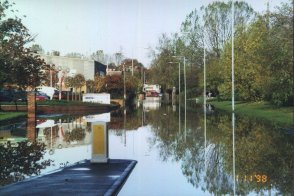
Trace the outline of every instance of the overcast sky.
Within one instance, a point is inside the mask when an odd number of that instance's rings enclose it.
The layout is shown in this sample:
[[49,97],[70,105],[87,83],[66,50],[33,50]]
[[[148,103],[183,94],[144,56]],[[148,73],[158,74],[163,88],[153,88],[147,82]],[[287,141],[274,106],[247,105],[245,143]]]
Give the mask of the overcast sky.
[[[138,58],[145,66],[149,65],[150,61],[147,56],[148,52],[146,48],[155,46],[159,37],[163,33],[171,34],[179,31],[180,27],[186,16],[195,8],[199,9],[202,5],[206,5],[214,1],[211,0],[12,0],[16,3],[15,8],[19,10],[18,16],[26,15],[23,21],[30,31],[32,35],[37,35],[35,43],[40,44],[46,52],[54,50],[60,51],[62,55],[72,52],[77,52],[88,55],[98,50],[102,50],[106,53],[111,54],[117,52],[122,48],[124,56]],[[268,0],[246,0],[255,10],[261,12],[266,10],[266,3]],[[271,10],[282,2],[287,2],[287,0],[270,0],[270,8]]]

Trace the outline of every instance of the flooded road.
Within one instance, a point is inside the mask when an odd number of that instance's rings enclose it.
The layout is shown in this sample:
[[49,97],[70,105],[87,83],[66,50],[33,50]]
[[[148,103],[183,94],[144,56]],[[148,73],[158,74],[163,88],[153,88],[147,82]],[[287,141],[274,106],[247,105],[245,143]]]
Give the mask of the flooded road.
[[[120,195],[197,195],[233,194],[252,195],[261,194],[268,195],[273,194],[294,195],[294,132],[286,131],[277,126],[246,117],[235,116],[235,126],[232,125],[232,116],[215,110],[212,106],[207,106],[205,113],[202,106],[189,106],[186,111],[175,106],[149,102],[127,111],[117,111],[105,114],[80,116],[38,116],[36,125],[31,127],[29,122],[20,122],[16,124],[1,126],[0,130],[1,142],[0,150],[1,156],[0,184],[4,185],[21,180],[29,176],[47,173],[85,159],[91,159],[92,149],[91,123],[99,121],[106,122],[108,127],[109,159],[131,159],[139,161],[119,194]],[[34,139],[40,143],[33,143]]]

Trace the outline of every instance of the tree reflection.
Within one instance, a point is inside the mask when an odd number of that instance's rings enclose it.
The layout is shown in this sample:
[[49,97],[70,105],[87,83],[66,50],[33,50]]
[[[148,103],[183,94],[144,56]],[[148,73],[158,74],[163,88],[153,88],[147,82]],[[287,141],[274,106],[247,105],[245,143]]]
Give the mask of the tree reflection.
[[86,130],[80,127],[75,127],[77,128],[74,128],[70,131],[65,131],[64,140],[64,141],[68,142],[77,141],[83,141],[86,135],[85,131]]
[[0,157],[1,155],[0,164],[0,186],[2,186],[25,179],[25,177],[35,175],[39,175],[41,170],[49,166],[50,166],[51,160],[42,160],[45,153],[45,144],[35,142],[31,143],[26,141],[24,142],[19,142],[14,148],[10,142],[7,143],[8,146],[0,145]]
[[115,131],[117,135],[121,135],[123,129],[128,130],[133,130],[138,129],[141,125],[141,110],[137,110],[130,112],[127,109],[126,118],[126,122],[124,126],[124,111],[122,110],[111,111],[111,122],[109,122],[109,129],[113,129],[113,131]]
[[[169,107],[163,107],[156,111],[149,111],[146,115],[147,122],[152,125],[152,130],[154,137],[149,138],[150,146],[155,146],[159,150],[162,161],[177,161],[181,160],[183,173],[191,184],[196,187],[200,186],[203,190],[213,194],[232,194],[234,180],[232,176],[232,169],[233,165],[232,156],[232,133],[231,120],[229,116],[215,112],[211,115],[207,116],[207,125],[206,158],[204,157],[205,153],[204,144],[203,120],[202,116],[192,111],[187,110],[187,136],[185,141],[184,127],[179,127],[177,113],[173,113]],[[255,179],[245,181],[244,179],[237,182],[237,194],[247,194],[253,191],[258,193],[272,190],[276,190],[283,194],[290,195],[294,194],[293,190],[294,184],[294,137],[286,134],[281,131],[276,127],[250,118],[237,116],[235,132],[236,175],[241,176],[247,176],[262,175],[267,176],[268,182],[259,182]],[[205,161],[206,159],[207,168],[206,173],[204,170]]]

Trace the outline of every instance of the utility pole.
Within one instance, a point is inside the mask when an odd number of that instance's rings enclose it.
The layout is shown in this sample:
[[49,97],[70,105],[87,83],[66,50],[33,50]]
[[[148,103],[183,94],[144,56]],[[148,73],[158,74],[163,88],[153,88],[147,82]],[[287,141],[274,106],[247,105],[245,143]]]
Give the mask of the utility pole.
[[132,76],[134,76],[134,67],[133,56],[132,59]]
[[124,107],[126,103],[126,92],[125,79],[125,63],[123,63],[123,74],[124,72],[123,78],[124,82],[123,80],[124,84]]

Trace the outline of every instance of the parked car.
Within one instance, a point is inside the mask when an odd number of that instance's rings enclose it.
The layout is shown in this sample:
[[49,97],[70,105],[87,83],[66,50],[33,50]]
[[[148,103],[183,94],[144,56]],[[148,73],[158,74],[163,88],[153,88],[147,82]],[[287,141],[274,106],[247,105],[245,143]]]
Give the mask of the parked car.
[[40,87],[36,87],[36,89],[37,91],[45,93],[48,97],[49,95],[49,99],[53,99],[53,94],[54,96],[55,91],[57,91],[57,89],[53,87],[45,86],[38,86]]
[[14,94],[14,100],[17,101],[27,101],[27,92],[22,90],[16,90]]
[[10,89],[1,89],[0,92],[0,101],[3,102],[22,101],[27,101],[27,92],[22,90]]
[[42,92],[38,91],[36,91],[36,101],[41,101],[50,100],[50,97],[46,94]]
[[146,97],[159,97],[159,93],[158,93],[155,91],[147,91],[146,93]]
[[13,97],[11,92],[7,90],[1,89],[0,92],[0,101],[3,102],[9,102],[13,101]]

